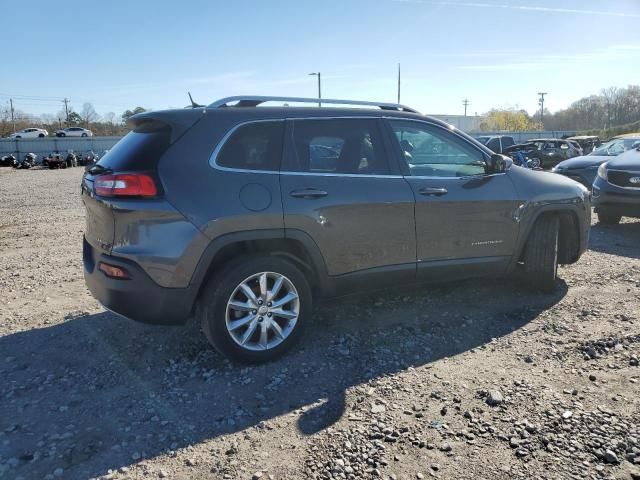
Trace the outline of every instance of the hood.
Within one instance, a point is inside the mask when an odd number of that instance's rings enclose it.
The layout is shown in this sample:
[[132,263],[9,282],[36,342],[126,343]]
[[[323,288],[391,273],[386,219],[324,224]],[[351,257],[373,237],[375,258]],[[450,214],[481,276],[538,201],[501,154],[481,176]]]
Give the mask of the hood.
[[608,169],[621,170],[636,171],[640,171],[640,150],[632,149],[608,161],[607,166]]
[[608,156],[603,156],[587,155],[585,156],[581,156],[575,157],[571,159],[565,160],[557,164],[556,169],[579,169],[591,167],[596,167],[605,162],[610,160],[616,157]]

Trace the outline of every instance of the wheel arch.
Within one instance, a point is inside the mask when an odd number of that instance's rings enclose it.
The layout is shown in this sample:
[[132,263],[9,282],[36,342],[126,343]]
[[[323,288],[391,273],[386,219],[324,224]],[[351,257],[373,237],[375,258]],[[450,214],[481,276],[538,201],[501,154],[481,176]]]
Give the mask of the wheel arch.
[[210,243],[203,253],[190,282],[194,292],[193,304],[194,308],[204,289],[206,284],[223,265],[240,255],[257,255],[264,254],[288,259],[302,270],[313,290],[325,290],[327,279],[326,267],[323,258],[317,245],[309,235],[304,232],[297,230],[274,229],[272,230],[255,230],[230,233],[217,238]]
[[558,204],[554,205],[550,205],[537,209],[535,213],[527,223],[522,239],[519,246],[519,251],[515,257],[518,262],[522,260],[526,246],[534,226],[541,217],[551,215],[559,217],[559,240],[558,263],[563,264],[570,264],[575,262],[579,259],[581,249],[580,242],[581,226],[578,211],[574,206],[565,204]]

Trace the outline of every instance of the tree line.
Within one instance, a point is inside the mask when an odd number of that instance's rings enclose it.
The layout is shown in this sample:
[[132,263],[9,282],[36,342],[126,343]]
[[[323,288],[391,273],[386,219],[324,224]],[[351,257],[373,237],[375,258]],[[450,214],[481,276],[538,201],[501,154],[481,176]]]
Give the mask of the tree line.
[[[479,126],[479,131],[503,131],[508,132],[542,130],[564,130],[598,134],[603,137],[639,130],[640,125],[640,85],[631,85],[625,88],[611,87],[603,89],[600,93],[579,99],[566,108],[553,113],[545,109],[540,122],[540,109],[530,116],[527,111],[520,109],[493,109],[484,114]],[[14,111],[15,130],[30,127],[46,128],[52,135],[55,130],[72,126],[79,126],[91,129],[95,135],[105,135],[118,136],[126,134],[128,130],[126,123],[130,116],[147,110],[138,106],[119,115],[113,112],[98,114],[91,103],[84,103],[79,111],[70,108],[68,115],[66,111],[61,111],[56,114],[29,115],[19,110]],[[14,131],[9,105],[0,105],[0,137],[5,137]]]
[[539,109],[531,116],[525,110],[509,109],[492,109],[484,115],[479,127],[479,131],[506,131],[510,132],[521,131],[544,130],[551,131],[564,130],[598,134],[604,137],[618,134],[638,131],[640,119],[640,85],[631,85],[625,88],[611,87],[603,89],[600,93],[581,98],[565,109],[559,110],[553,113],[545,109],[541,123]]
[[76,126],[90,129],[96,136],[122,136],[128,132],[127,122],[128,118],[135,114],[147,111],[144,107],[137,106],[118,115],[114,112],[108,112],[101,115],[97,113],[92,103],[86,102],[78,112],[71,106],[68,111],[62,110],[55,114],[31,115],[16,109],[13,113],[13,122],[9,105],[0,105],[0,139],[14,133],[14,123],[16,131],[29,127],[44,128],[52,135],[56,130]]

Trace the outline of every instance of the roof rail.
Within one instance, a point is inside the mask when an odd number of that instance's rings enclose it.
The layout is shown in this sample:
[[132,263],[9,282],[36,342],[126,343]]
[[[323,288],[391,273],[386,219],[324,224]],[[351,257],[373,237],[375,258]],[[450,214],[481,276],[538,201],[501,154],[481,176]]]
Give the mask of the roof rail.
[[404,105],[399,104],[339,99],[326,99],[294,97],[248,96],[233,96],[218,100],[208,105],[208,108],[213,108],[230,107],[229,103],[237,102],[235,107],[255,107],[263,103],[272,101],[279,102],[310,103],[316,104],[323,103],[337,105],[345,105],[366,106],[379,108],[383,110],[390,110],[407,112],[412,113],[420,113],[416,110]]

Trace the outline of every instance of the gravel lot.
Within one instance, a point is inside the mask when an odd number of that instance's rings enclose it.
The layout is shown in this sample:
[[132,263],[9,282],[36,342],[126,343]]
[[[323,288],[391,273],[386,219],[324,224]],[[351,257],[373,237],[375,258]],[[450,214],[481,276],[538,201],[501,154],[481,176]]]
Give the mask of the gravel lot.
[[82,169],[17,171],[0,168],[0,479],[72,478],[275,479],[329,478],[454,479],[640,478],[640,221],[628,221],[616,227],[593,226],[590,249],[578,264],[560,269],[561,289],[554,295],[534,295],[522,290],[514,279],[494,282],[475,281],[349,298],[322,305],[300,347],[278,362],[251,368],[233,365],[211,350],[196,325],[183,328],[143,326],[104,311],[86,290],[82,276],[81,251],[84,211],[78,196]]

